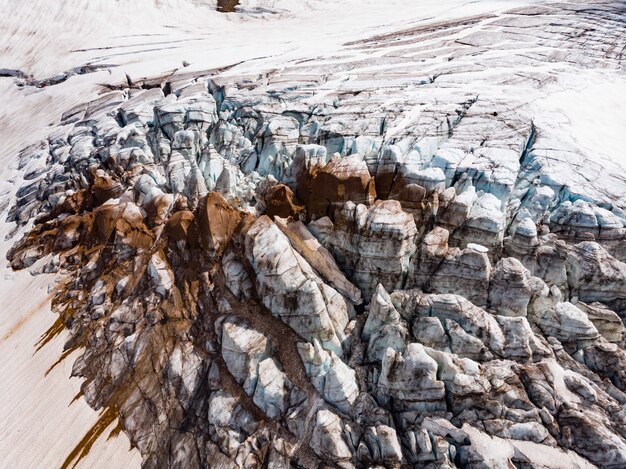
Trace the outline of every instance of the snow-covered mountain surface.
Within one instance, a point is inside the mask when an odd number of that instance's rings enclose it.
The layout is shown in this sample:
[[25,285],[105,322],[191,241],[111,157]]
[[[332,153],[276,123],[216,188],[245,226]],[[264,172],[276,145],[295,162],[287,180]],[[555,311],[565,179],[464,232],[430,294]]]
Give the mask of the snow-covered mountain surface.
[[217,11],[229,2],[206,0],[0,1],[4,14],[0,19],[0,205],[3,270],[0,291],[0,467],[342,467],[457,467],[620,468],[626,466],[626,61],[626,4],[615,1],[507,1],[242,0],[231,14]]

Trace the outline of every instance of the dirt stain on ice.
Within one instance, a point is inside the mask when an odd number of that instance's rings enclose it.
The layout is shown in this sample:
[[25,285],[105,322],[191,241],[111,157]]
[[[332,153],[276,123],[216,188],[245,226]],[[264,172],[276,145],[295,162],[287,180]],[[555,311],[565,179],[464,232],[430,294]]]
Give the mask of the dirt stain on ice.
[[79,347],[74,347],[68,349],[64,351],[63,352],[59,358],[48,368],[44,375],[46,378],[52,370],[66,359],[69,355],[75,351]]
[[[16,322],[2,338],[0,342],[4,342],[8,339],[20,329],[27,322],[33,317],[33,315],[47,306],[54,294],[50,294],[44,299],[40,302],[18,321]],[[37,342],[37,347],[41,341],[41,337],[39,342]]]
[[35,353],[40,350],[53,339],[57,336],[65,329],[65,325],[61,316],[59,316],[48,330],[42,334],[38,341],[35,345],[36,349]]
[[71,469],[77,466],[80,461],[87,456],[93,445],[96,441],[104,432],[118,417],[118,413],[115,407],[111,406],[106,408],[101,414],[98,420],[91,428],[71,452],[60,467],[60,469]]
[[235,12],[237,6],[239,5],[240,1],[238,0],[218,0],[217,11],[225,13],[234,12]]

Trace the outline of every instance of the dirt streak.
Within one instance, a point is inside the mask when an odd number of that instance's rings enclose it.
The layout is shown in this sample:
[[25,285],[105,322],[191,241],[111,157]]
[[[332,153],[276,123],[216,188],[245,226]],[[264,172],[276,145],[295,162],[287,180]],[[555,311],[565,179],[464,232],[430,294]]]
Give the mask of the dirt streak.
[[85,457],[86,457],[95,442],[104,432],[118,417],[118,411],[113,407],[107,407],[102,413],[97,421],[75,447],[60,467],[60,469],[74,469],[80,461]]

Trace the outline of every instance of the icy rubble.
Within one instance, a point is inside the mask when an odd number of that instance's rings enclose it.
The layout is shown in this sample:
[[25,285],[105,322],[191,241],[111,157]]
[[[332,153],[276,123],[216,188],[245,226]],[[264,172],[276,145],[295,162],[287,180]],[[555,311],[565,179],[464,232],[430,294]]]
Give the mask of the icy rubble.
[[[552,3],[405,30],[344,45],[335,57],[288,63],[282,69],[251,75],[195,73],[150,90],[121,86],[92,103],[67,111],[57,133],[19,154],[23,180],[8,218],[29,230],[8,254],[13,268],[24,269],[44,258],[45,270],[65,273],[67,280],[54,298],[54,308],[71,334],[67,350],[84,349],[72,372],[84,378],[83,393],[91,407],[116,409],[123,429],[142,454],[144,467],[265,467],[377,467],[623,467],[626,463],[626,352],[624,346],[626,309],[626,185],[618,172],[599,173],[600,163],[571,164],[584,158],[574,145],[535,121],[528,100],[541,95],[541,85],[530,89],[519,72],[537,66],[531,78],[540,82],[581,67],[623,68],[623,56],[600,45],[624,35],[624,22],[615,4]],[[602,41],[595,41],[580,55],[589,23],[605,22]]]

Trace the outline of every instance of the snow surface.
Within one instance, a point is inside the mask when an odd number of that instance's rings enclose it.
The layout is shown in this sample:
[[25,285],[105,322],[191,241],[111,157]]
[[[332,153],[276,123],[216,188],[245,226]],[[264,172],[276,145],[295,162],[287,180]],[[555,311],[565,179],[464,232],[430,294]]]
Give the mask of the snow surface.
[[578,75],[565,75],[557,85],[549,85],[548,98],[542,101],[539,115],[546,115],[546,111],[560,114],[566,119],[561,125],[570,132],[577,144],[589,154],[596,154],[612,160],[626,170],[626,98],[626,81],[623,76],[605,71],[581,70]]

